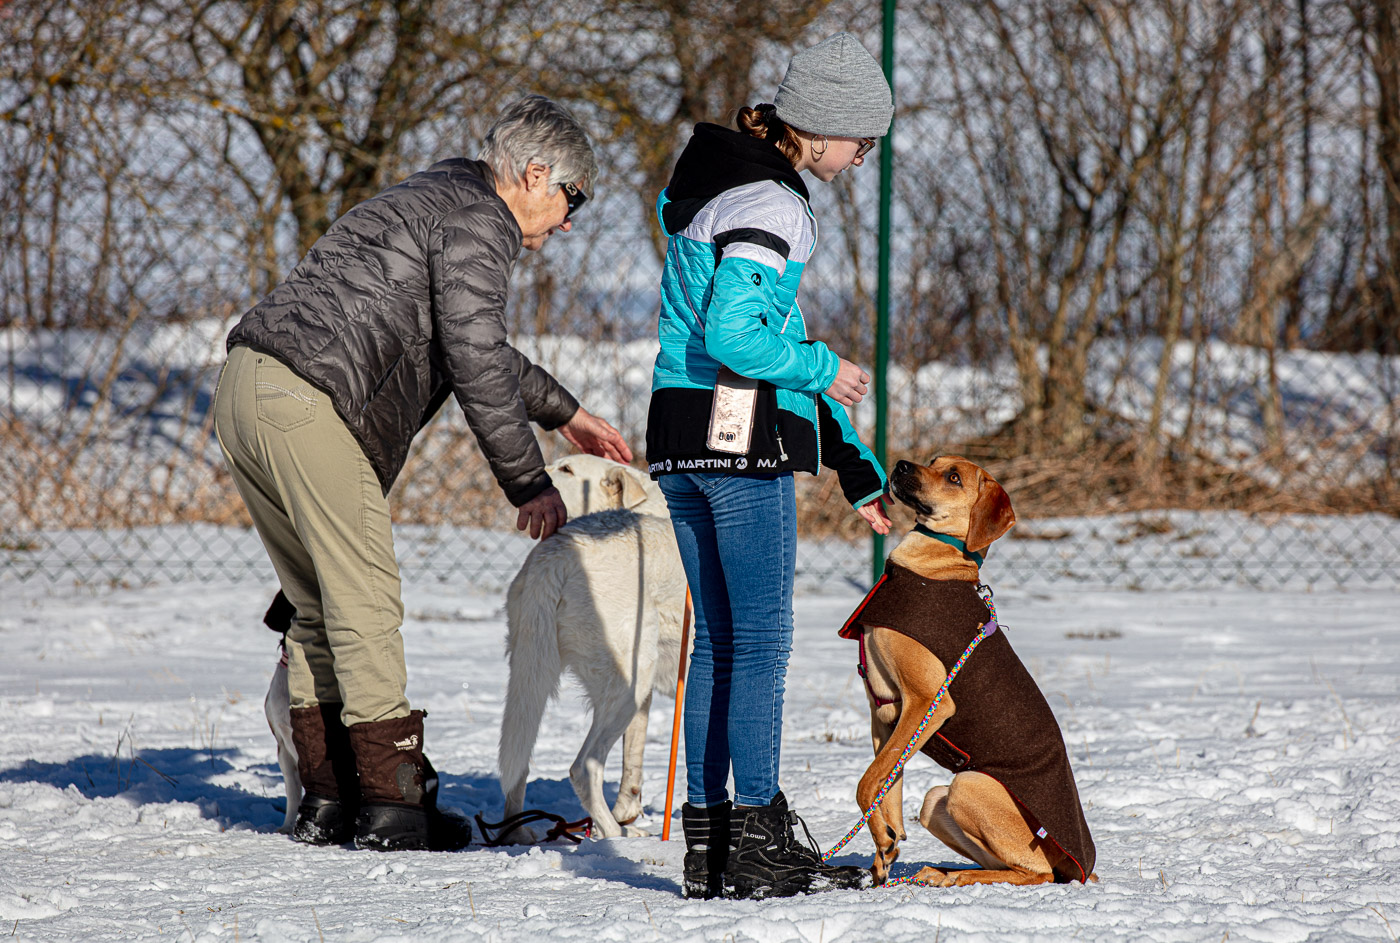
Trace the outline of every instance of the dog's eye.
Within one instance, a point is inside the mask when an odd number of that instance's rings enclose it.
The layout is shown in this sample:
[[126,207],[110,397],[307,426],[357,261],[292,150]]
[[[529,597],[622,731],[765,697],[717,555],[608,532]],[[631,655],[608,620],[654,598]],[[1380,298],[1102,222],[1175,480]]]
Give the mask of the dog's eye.
[[558,467],[558,471],[564,474],[573,474],[573,470],[567,465],[562,465]]
[[955,470],[948,473],[946,480],[950,483],[956,485],[961,485],[961,480],[960,476]]

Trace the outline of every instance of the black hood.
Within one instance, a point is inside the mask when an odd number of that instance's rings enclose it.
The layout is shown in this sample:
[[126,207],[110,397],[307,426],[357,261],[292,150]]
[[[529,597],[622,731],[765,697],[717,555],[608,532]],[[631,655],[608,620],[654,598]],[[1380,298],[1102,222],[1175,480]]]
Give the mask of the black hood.
[[785,184],[807,200],[809,196],[804,180],[776,146],[745,133],[710,123],[699,123],[677,162],[666,191],[669,201],[663,211],[663,220],[667,234],[673,234],[685,228],[704,205],[724,191],[750,183],[771,180]]

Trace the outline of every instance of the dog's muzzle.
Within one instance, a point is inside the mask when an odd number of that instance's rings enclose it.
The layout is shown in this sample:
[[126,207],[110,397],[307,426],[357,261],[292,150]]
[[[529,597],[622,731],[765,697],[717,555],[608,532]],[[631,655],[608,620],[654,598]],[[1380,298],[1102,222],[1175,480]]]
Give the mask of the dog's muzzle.
[[918,475],[916,467],[902,461],[896,465],[894,473],[890,477],[890,494],[897,500],[921,515],[930,515],[934,509],[917,497]]

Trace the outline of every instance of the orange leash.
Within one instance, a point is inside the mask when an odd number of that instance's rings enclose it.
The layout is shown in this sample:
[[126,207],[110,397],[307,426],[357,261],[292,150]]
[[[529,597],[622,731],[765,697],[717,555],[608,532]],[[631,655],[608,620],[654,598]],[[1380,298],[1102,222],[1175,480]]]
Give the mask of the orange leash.
[[668,841],[670,832],[673,807],[673,795],[684,697],[692,606],[691,594],[687,586],[683,620],[676,695],[673,717],[665,807],[665,816],[662,831],[661,840]]

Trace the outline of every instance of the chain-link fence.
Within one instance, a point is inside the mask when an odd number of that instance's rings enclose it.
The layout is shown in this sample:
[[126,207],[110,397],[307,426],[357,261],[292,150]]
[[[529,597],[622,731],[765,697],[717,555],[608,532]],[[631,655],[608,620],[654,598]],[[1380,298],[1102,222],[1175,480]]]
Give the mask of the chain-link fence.
[[[895,188],[888,435],[891,461],[957,451],[985,465],[1009,490],[1021,521],[988,562],[1002,579],[1160,585],[1199,583],[1396,585],[1400,580],[1400,347],[1395,290],[1400,214],[1384,179],[1380,108],[1334,109],[1336,100],[1376,101],[1369,46],[1350,39],[1372,24],[1331,7],[1300,23],[1295,5],[1162,3],[1135,8],[968,2],[901,4],[896,76]],[[291,13],[169,1],[130,4],[16,3],[0,9],[12,39],[0,53],[0,169],[13,184],[0,193],[0,577],[130,581],[271,574],[211,438],[209,405],[228,329],[341,210],[440,156],[470,154],[500,103],[539,90],[573,106],[595,137],[604,173],[575,230],[517,265],[508,315],[517,345],[641,447],[648,403],[659,261],[650,206],[694,120],[721,120],[772,91],[790,51],[846,27],[878,50],[876,14],[862,4],[775,4],[773,22],[670,4],[563,4],[548,15],[509,3],[299,4]],[[405,575],[504,584],[528,550],[461,417],[450,405],[422,434],[392,497]],[[870,163],[812,191],[823,234],[801,294],[812,332],[860,363],[872,363],[877,169]],[[870,545],[829,474],[801,482],[803,579],[867,581]],[[875,415],[869,399],[852,416],[869,442]],[[563,440],[544,434],[547,458],[562,454]],[[617,35],[655,38],[617,48]]]

